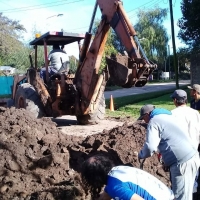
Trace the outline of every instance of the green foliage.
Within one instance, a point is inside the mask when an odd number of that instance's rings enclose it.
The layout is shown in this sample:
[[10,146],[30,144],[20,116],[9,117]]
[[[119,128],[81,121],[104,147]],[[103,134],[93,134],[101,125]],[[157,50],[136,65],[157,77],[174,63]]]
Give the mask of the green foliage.
[[22,44],[19,40],[21,37],[22,39],[21,34],[22,32],[26,31],[25,29],[18,21],[12,20],[8,18],[1,13],[0,14],[0,57],[2,61],[6,59],[7,55],[8,56],[14,52],[19,51],[20,47],[21,49]]
[[191,46],[192,47],[196,50],[199,51],[200,47],[200,25],[199,27],[200,21],[199,13],[200,9],[200,1],[198,0],[182,0],[181,7],[181,9],[183,17],[179,20],[178,25],[180,28],[179,34],[178,35],[186,44]]
[[149,59],[155,62],[159,65],[162,65],[167,55],[167,44],[169,40],[167,33],[167,31],[163,25],[163,21],[166,19],[167,15],[167,9],[155,8],[154,9],[146,10],[148,11],[140,10],[138,13],[138,21],[135,26],[135,30],[137,31],[138,37],[140,40],[141,38],[140,42],[146,54]]
[[14,67],[19,70],[17,71],[23,72],[27,71],[25,70],[30,67],[29,57],[28,57],[31,50],[28,46],[24,45],[21,41],[23,39],[21,35],[22,35],[22,33],[26,31],[25,29],[18,21],[12,20],[6,17],[1,13],[0,14],[0,65],[5,65]]
[[[15,67],[17,69],[23,71],[25,71],[26,67],[27,67],[28,63],[26,58],[28,58],[28,49],[26,47],[22,46],[21,46],[18,51],[13,52],[12,54],[8,55],[4,61],[4,65]],[[30,64],[29,65],[30,67]]]
[[179,67],[179,71],[185,71],[189,72],[190,70],[190,62],[191,50],[188,48],[180,48],[177,53]]
[[70,71],[71,73],[75,73],[77,69],[78,61],[75,56],[71,56],[69,57],[70,67]]
[[[11,53],[4,55],[6,56],[2,56],[2,54],[0,54],[0,65],[4,65],[11,66],[16,68],[18,72],[23,73],[30,67],[30,62],[29,55],[31,54],[34,67],[36,64],[38,68],[39,68],[44,65],[44,47],[42,46],[38,46],[37,49],[37,64],[33,62],[35,62],[34,55],[35,57],[35,52],[33,47],[22,43],[18,41],[20,43],[14,48],[16,49],[9,52]],[[35,33],[41,33],[34,28],[33,27],[32,34],[32,40],[35,39]]]
[[[14,52],[6,57],[7,58],[3,60],[3,64],[6,65],[14,67],[19,71],[22,72],[26,72],[26,70],[30,67],[30,63],[29,54],[32,53],[32,59],[34,64],[34,53],[32,48],[25,46],[21,46],[19,50]],[[40,67],[43,65],[44,65],[44,56],[43,49],[42,47],[38,47],[38,59],[37,66]]]

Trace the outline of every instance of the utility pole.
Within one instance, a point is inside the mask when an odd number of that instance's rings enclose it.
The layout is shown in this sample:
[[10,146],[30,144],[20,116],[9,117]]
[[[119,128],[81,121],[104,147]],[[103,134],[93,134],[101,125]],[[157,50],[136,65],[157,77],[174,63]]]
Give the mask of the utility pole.
[[169,80],[170,78],[170,45],[168,45],[168,52],[169,64]]
[[179,66],[179,57],[178,60],[178,75],[180,71]]
[[179,89],[179,84],[178,69],[178,65],[176,51],[175,37],[174,34],[175,36],[174,31],[174,24],[173,13],[172,4],[172,0],[169,0],[170,12],[171,26],[172,42],[173,47],[174,61],[175,76],[176,82],[176,89]]

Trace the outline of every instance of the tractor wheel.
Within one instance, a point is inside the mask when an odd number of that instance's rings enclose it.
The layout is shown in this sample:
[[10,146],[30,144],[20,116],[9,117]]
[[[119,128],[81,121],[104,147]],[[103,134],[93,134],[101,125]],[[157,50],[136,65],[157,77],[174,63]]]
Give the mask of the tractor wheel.
[[14,100],[12,99],[8,99],[7,103],[6,104],[7,107],[10,108],[13,106],[14,106]]
[[103,120],[105,115],[105,107],[106,107],[105,103],[105,99],[104,95],[102,95],[101,100],[100,100],[98,108],[91,114],[84,115],[80,115],[76,116],[77,118],[78,123],[82,125],[85,125],[90,124],[90,125],[94,124],[98,124],[100,120]]
[[24,84],[19,85],[17,91],[16,90],[15,101],[15,107],[18,108],[22,108],[26,109],[26,110],[31,112],[36,118],[40,118],[44,116],[44,107],[42,104],[40,97],[36,92],[33,86],[28,83],[24,83]]

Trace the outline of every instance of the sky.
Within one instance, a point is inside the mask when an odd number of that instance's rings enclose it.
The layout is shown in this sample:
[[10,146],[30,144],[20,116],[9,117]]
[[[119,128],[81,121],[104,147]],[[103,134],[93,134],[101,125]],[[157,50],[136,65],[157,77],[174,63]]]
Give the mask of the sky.
[[[33,30],[36,30],[42,33],[45,33],[49,31],[61,31],[62,28],[65,32],[84,33],[88,31],[95,3],[95,0],[16,0],[0,0],[0,12],[2,12],[4,16],[14,20],[18,20],[20,24],[24,26],[27,32],[23,34],[24,41],[28,43],[30,41],[34,39]],[[123,5],[126,12],[128,16],[133,24],[137,21],[136,14],[139,9],[143,10],[155,8],[157,6],[161,8],[165,8],[169,9],[169,0],[143,0],[139,1],[135,0],[123,0]],[[178,19],[182,17],[180,6],[182,0],[172,0],[173,4],[174,25],[175,29],[175,37],[178,33],[178,29],[177,24]],[[78,46],[77,44],[78,43],[66,46],[65,49],[69,56],[74,55],[78,58]],[[171,37],[171,32],[170,13],[168,13],[168,16],[164,23],[164,25],[167,30],[170,37]],[[177,37],[176,38],[176,48],[184,46]],[[99,7],[95,19],[100,19],[101,15]],[[172,42],[170,39],[169,44],[172,52]],[[62,14],[62,17],[57,15]]]

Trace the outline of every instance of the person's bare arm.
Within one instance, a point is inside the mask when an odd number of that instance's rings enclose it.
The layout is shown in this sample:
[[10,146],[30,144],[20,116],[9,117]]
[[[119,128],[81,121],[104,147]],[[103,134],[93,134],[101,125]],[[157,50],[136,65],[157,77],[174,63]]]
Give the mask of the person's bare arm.
[[[101,193],[99,198],[95,199],[98,200],[111,200],[111,198],[106,192],[102,192],[104,193]],[[136,194],[134,194],[131,198],[130,200],[145,200],[143,198]]]
[[136,194],[133,194],[133,195],[130,200],[145,200],[143,198]]
[[111,197],[105,192],[103,192],[99,195],[101,196],[96,199],[97,200],[111,200]]

